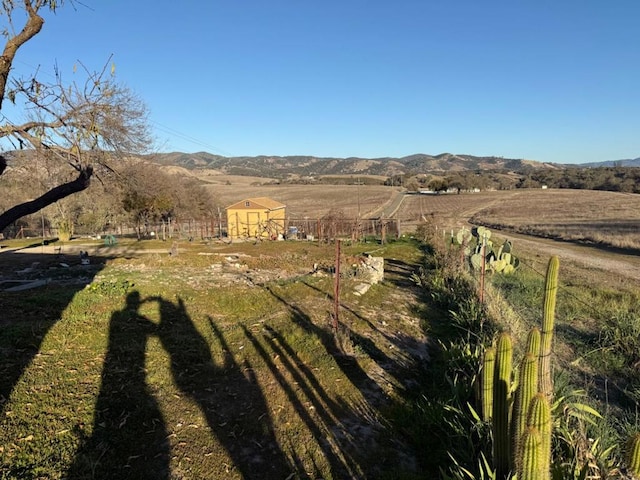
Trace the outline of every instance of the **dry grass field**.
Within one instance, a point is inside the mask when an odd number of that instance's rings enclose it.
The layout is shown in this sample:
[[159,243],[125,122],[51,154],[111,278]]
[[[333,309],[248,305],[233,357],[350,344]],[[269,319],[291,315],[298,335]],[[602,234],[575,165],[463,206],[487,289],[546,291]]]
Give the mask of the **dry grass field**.
[[528,190],[516,192],[503,199],[494,201],[475,212],[471,218],[472,222],[524,234],[623,249],[640,249],[640,195],[613,192],[578,190]]
[[[405,195],[393,216],[401,221],[405,232],[426,221],[445,232],[470,224],[487,226],[499,230],[538,237],[569,241],[584,244],[630,250],[640,249],[640,195],[602,191],[559,189],[530,189],[472,193],[432,195]],[[394,203],[402,193],[399,187],[367,185],[265,185],[271,179],[210,174],[207,178],[210,190],[222,205],[226,206],[246,198],[267,196],[285,204],[290,218],[318,218],[333,210],[340,210],[348,217],[355,217],[359,214],[365,218],[380,215]]]
[[510,191],[486,192],[460,194],[422,195],[406,195],[396,215],[402,221],[405,226],[427,221],[433,224],[440,229],[447,230],[468,225],[469,218],[478,211],[497,202],[502,202],[514,194]]
[[287,214],[292,218],[302,218],[306,216],[313,218],[318,218],[324,216],[331,210],[340,210],[348,217],[356,217],[359,211],[362,217],[374,216],[382,207],[391,202],[399,191],[399,187],[354,185],[262,185],[255,181],[247,183],[245,179],[254,177],[245,177],[241,180],[225,176],[225,182],[207,186],[223,207],[247,198],[268,197],[287,205]]
[[406,196],[397,214],[400,219],[407,223],[423,220],[432,222],[438,227],[446,230],[472,224],[487,226],[499,230],[533,236],[622,249],[640,249],[640,195],[614,192],[581,190],[557,189],[541,190],[514,190],[455,195],[414,195]]

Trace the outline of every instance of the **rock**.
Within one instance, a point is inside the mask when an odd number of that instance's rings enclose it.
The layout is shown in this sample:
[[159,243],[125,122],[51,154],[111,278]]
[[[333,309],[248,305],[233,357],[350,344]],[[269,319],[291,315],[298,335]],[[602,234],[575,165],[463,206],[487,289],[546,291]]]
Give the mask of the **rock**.
[[363,295],[371,288],[371,284],[365,283],[360,283],[354,287],[354,295],[358,296],[362,296]]

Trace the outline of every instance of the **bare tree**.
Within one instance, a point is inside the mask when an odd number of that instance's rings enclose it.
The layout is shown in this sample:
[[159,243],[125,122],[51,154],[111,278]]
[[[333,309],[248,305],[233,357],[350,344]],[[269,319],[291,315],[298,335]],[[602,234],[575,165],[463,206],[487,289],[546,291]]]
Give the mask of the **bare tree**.
[[[55,11],[63,5],[64,0],[1,0],[0,13],[5,22],[3,30],[6,41],[0,60],[0,139],[14,150],[22,149],[31,150],[55,159],[74,173],[74,178],[54,186],[35,199],[13,206],[0,214],[0,232],[20,218],[33,213],[65,197],[87,189],[94,174],[100,168],[110,168],[109,164],[116,158],[145,151],[150,145],[146,106],[127,88],[115,83],[113,66],[109,60],[101,70],[92,71],[81,64],[74,66],[73,81],[67,83],[56,66],[52,82],[41,82],[37,72],[27,77],[12,78],[10,74],[15,57],[21,46],[35,38],[45,24],[40,12],[47,9]],[[27,122],[14,123],[1,108],[6,100],[24,108]],[[7,164],[6,157],[0,154],[0,175],[5,171]]]

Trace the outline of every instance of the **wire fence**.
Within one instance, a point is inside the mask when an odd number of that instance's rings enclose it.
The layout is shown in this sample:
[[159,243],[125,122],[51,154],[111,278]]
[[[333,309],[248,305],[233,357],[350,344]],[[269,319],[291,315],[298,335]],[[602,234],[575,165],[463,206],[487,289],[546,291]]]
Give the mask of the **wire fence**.
[[[148,222],[136,225],[125,223],[110,226],[99,232],[91,232],[81,228],[76,228],[76,235],[98,235],[139,236],[144,238],[181,239],[246,239],[255,238],[277,240],[307,240],[330,241],[337,239],[360,239],[368,237],[377,237],[383,239],[400,237],[401,225],[399,220],[391,218],[366,219],[329,216],[314,218],[309,217],[259,220],[251,221],[238,221],[232,233],[225,215],[197,219]],[[9,227],[5,232],[5,238],[55,238],[59,236],[58,229],[48,224],[41,227],[24,225]]]

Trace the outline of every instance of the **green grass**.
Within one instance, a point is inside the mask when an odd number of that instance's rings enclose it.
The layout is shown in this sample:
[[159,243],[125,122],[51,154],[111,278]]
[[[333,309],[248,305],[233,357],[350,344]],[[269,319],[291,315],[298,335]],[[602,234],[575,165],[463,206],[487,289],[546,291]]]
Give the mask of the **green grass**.
[[[4,313],[0,335],[1,372],[0,479],[142,478],[411,478],[416,472],[402,434],[391,427],[384,412],[402,393],[402,380],[415,377],[415,369],[403,347],[419,348],[425,340],[420,335],[419,300],[397,272],[359,298],[351,293],[357,279],[344,277],[340,333],[336,336],[329,325],[333,306],[333,279],[328,275],[310,276],[314,262],[332,266],[335,246],[293,242],[221,245],[187,244],[175,258],[165,253],[143,253],[158,248],[156,240],[133,250],[122,244],[124,256],[109,260],[88,286],[50,286],[17,294],[0,293]],[[413,268],[421,253],[417,243],[406,241],[380,245],[364,244],[344,245],[345,263],[369,250]]]

